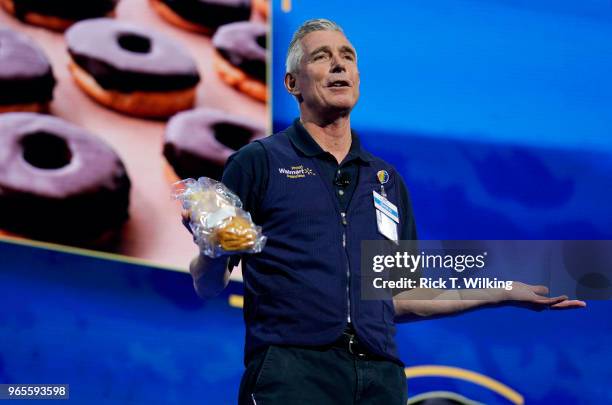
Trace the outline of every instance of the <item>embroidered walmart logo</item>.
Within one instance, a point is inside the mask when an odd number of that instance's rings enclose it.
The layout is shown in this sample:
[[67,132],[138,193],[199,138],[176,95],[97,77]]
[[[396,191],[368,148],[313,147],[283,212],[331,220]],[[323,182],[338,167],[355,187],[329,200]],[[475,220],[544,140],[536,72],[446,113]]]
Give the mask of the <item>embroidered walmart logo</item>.
[[311,169],[303,166],[302,164],[298,166],[291,166],[290,169],[282,168],[278,169],[280,174],[285,174],[288,178],[292,179],[303,178],[307,176],[316,176],[315,172]]

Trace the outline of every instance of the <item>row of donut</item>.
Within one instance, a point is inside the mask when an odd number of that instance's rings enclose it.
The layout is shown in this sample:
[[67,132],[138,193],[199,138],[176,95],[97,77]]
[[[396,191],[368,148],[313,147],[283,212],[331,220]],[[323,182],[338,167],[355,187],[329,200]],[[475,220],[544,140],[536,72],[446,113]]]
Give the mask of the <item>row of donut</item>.
[[[79,87],[94,100],[107,107],[132,116],[151,118],[166,118],[176,113],[193,107],[196,99],[196,87],[200,80],[200,74],[193,58],[181,44],[159,33],[133,23],[106,18],[95,18],[78,22],[68,29],[65,36],[70,57],[69,69]],[[7,29],[0,29],[0,84],[4,90],[0,96],[0,112],[13,111],[46,111],[52,98],[55,81],[51,66],[45,54],[34,42],[24,35]],[[215,49],[214,64],[216,70],[224,81],[258,100],[266,101],[266,46],[267,26],[263,23],[244,21],[223,25],[215,33],[212,41]]]
[[[121,158],[104,140],[86,130],[59,118],[44,114],[25,112],[0,113],[0,233],[56,242],[95,247],[100,247],[116,240],[122,225],[127,220],[131,182]],[[219,179],[224,164],[231,153],[248,143],[266,135],[265,128],[253,120],[213,109],[200,108],[179,113],[170,119],[165,131],[163,151],[167,163],[164,172],[171,184],[181,178],[206,176]]]
[[[269,13],[269,0],[253,0],[252,5],[250,0],[150,0],[152,8],[170,23],[185,29],[210,35],[220,26],[233,22],[248,20],[251,14],[251,7],[266,19]],[[86,19],[101,17],[113,17],[119,0],[0,0],[0,6],[13,16],[26,23],[58,31],[63,31],[76,22]]]

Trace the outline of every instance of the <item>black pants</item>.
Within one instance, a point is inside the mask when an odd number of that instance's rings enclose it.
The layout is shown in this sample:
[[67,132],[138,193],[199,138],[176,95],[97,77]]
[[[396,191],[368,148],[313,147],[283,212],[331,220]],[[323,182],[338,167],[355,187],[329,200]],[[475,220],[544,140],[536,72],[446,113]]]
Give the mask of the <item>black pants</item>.
[[280,346],[271,346],[252,357],[243,375],[240,387],[239,405],[337,405],[375,404],[394,405],[405,405],[407,401],[406,379],[403,368],[398,364],[385,360],[362,359],[339,347],[315,348]]

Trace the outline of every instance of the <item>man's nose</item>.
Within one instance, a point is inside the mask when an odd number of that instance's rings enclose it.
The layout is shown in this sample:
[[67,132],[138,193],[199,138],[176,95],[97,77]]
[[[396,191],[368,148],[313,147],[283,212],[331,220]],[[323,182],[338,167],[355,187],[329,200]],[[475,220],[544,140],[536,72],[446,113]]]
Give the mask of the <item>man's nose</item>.
[[330,69],[330,72],[333,73],[343,72],[346,71],[346,67],[344,61],[340,58],[336,56],[334,56],[333,58],[332,56],[332,61]]

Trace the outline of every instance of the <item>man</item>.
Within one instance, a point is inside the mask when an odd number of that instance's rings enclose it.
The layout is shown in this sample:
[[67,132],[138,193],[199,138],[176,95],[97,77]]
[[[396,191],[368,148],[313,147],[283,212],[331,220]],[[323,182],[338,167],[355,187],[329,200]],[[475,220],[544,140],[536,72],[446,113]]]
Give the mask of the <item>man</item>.
[[[538,305],[570,308],[584,305],[564,297],[548,298],[537,294],[547,293],[544,288],[521,285],[503,298],[482,291],[477,300],[443,300],[411,299],[361,300],[360,244],[362,240],[416,239],[416,229],[407,190],[402,179],[393,167],[363,149],[357,136],[351,132],[350,114],[358,99],[360,79],[356,51],[338,26],[329,20],[319,19],[305,22],[294,34],[288,53],[284,87],[299,103],[300,118],[284,131],[246,146],[231,157],[226,166],[222,181],[239,196],[257,224],[262,226],[268,241],[262,253],[242,256],[245,295],[244,316],[246,327],[245,360],[246,369],[241,383],[239,403],[244,404],[405,404],[407,395],[402,361],[398,358],[394,339],[395,323],[416,316],[442,315],[504,300],[520,300]],[[227,267],[200,254],[190,265],[196,291],[203,297],[215,296],[227,285],[230,271],[241,258],[232,256]],[[372,200],[373,191],[399,208],[399,228],[380,229],[379,214]],[[433,298],[440,292],[421,289],[418,293]],[[444,292],[462,298],[459,292]]]

